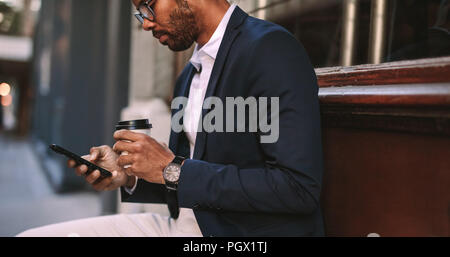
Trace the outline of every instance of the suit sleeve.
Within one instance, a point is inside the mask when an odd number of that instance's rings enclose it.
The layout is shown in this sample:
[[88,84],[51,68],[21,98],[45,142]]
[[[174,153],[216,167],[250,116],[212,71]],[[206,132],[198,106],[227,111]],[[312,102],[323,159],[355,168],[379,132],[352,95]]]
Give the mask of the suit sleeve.
[[164,185],[150,183],[144,180],[139,179],[135,190],[133,194],[129,194],[122,186],[121,189],[121,198],[122,202],[137,203],[149,203],[162,204],[167,203],[166,196],[166,189]]
[[319,207],[319,203],[322,179],[322,149],[317,79],[313,68],[305,51],[299,42],[290,34],[283,30],[275,30],[261,37],[249,50],[248,78],[249,95],[265,97],[279,97],[280,101],[279,112],[279,139],[273,144],[259,144],[265,156],[265,162],[259,168],[243,169],[236,166],[210,163],[198,160],[188,160],[183,164],[180,180],[178,194],[180,206],[187,208],[208,208],[218,210],[242,212],[289,213],[308,214],[314,212]]

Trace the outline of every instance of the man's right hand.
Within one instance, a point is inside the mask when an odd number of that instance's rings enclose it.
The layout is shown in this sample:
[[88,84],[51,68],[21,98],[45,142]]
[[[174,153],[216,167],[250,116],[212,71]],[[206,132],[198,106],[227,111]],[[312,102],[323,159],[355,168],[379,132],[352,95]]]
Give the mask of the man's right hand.
[[85,180],[97,191],[110,191],[115,190],[122,186],[126,186],[131,188],[135,183],[135,176],[129,176],[124,172],[122,168],[117,165],[117,160],[119,157],[119,155],[113,151],[111,147],[108,146],[92,147],[89,155],[82,156],[82,158],[95,164],[112,172],[113,176],[104,179],[100,179],[100,171],[96,170],[86,177],[85,175],[89,168],[85,165],[76,166],[76,162],[73,160],[68,160],[68,166],[71,168],[75,168],[75,171],[78,176],[85,176]]

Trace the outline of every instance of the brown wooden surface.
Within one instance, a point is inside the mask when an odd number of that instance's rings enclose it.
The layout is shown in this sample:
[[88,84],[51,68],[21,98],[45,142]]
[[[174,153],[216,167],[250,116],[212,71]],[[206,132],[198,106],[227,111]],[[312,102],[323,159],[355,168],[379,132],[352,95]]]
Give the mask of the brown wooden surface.
[[343,104],[347,105],[351,104],[374,105],[409,106],[416,106],[420,105],[425,106],[450,106],[450,82],[448,83],[416,84],[393,85],[371,86],[350,86],[326,88],[321,88],[319,96],[322,104]]
[[363,65],[348,67],[337,67],[316,69],[319,85],[321,87],[325,87],[357,85],[378,85],[401,84],[427,83],[446,82],[450,82],[450,57],[443,57],[441,58],[425,59],[419,60],[395,62],[376,65]]
[[450,210],[450,137],[442,137],[349,129],[333,129],[324,129],[324,147],[325,169],[323,197],[323,206],[326,224],[327,236],[366,236],[370,233],[377,233],[383,236],[450,236],[449,230]]
[[448,110],[426,109],[400,109],[382,108],[374,109],[355,107],[328,107],[322,114],[322,126],[325,128],[343,128],[367,130],[389,131],[415,134],[436,135],[450,137],[450,118],[448,114]]
[[450,61],[450,57],[399,62],[376,65],[364,65],[345,68],[340,67],[317,69],[319,83],[322,120],[325,173],[322,200],[326,225],[326,233],[330,236],[366,236],[371,233],[376,233],[382,236],[450,236]]

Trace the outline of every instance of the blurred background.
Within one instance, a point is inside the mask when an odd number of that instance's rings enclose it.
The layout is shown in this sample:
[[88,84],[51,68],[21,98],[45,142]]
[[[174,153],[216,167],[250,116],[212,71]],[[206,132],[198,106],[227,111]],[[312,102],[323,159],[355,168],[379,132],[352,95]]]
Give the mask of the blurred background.
[[[278,23],[293,33],[304,45],[318,74],[323,118],[326,173],[323,197],[328,235],[365,235],[374,232],[384,235],[414,235],[433,236],[449,234],[449,141],[450,71],[449,0],[241,0],[235,2],[252,16]],[[113,145],[112,135],[119,120],[149,118],[154,126],[152,133],[161,142],[168,142],[170,130],[170,103],[176,78],[190,58],[193,49],[179,53],[173,53],[153,39],[152,34],[142,30],[132,14],[134,9],[128,0],[0,0],[0,236],[11,236],[30,228],[80,218],[119,213],[130,213],[147,211],[168,212],[164,206],[128,204],[120,204],[117,192],[99,193],[93,191],[65,165],[66,159],[49,151],[48,144],[59,144],[81,155],[88,153],[91,146]]]

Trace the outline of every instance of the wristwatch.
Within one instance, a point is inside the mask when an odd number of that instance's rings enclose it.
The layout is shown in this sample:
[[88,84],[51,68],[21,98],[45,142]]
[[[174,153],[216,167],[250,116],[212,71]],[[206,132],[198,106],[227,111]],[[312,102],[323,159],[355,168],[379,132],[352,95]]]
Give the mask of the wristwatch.
[[169,190],[177,191],[179,179],[180,178],[181,168],[182,163],[185,161],[185,158],[177,156],[164,170],[163,172],[163,176],[166,184],[166,188]]
[[175,159],[164,169],[163,174],[166,186],[166,191],[167,195],[166,195],[168,207],[170,214],[173,219],[177,219],[179,216],[179,208],[177,191],[181,170],[181,166],[186,158],[180,157],[175,157]]

